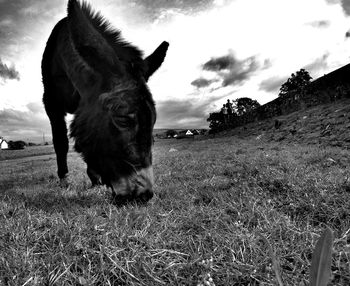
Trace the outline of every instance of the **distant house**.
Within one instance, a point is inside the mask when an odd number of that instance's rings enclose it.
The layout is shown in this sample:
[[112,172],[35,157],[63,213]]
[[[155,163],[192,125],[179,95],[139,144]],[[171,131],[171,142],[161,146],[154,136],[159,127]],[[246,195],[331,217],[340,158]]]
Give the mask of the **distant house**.
[[1,150],[8,149],[8,145],[7,141],[0,137],[0,148]]
[[191,131],[193,135],[200,135],[200,130],[196,129],[192,129]]
[[193,132],[192,131],[188,129],[189,130],[183,130],[179,131],[177,137],[176,135],[176,139],[191,138],[195,137],[194,136]]

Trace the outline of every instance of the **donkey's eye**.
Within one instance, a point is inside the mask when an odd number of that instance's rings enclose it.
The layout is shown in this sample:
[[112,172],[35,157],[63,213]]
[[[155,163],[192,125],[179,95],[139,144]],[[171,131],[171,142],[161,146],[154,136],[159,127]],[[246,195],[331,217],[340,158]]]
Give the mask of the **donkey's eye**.
[[113,116],[112,119],[113,123],[118,127],[125,128],[132,128],[136,126],[136,115],[134,114],[130,114],[128,115],[123,116],[117,115],[119,116]]

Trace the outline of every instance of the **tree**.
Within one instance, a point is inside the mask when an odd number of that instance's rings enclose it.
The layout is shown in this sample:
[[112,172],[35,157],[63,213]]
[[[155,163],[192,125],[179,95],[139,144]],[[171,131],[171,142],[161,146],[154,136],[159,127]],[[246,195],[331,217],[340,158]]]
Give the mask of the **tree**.
[[235,104],[236,113],[238,116],[242,116],[242,115],[255,109],[259,107],[260,105],[257,101],[247,97],[243,97],[235,100],[233,100],[234,106]]
[[216,132],[224,130],[225,125],[224,120],[223,114],[220,112],[212,112],[214,113],[210,113],[209,118],[207,118],[207,121],[210,122],[209,127],[211,130],[211,131],[215,133]]
[[9,141],[8,144],[9,149],[15,150],[24,149],[26,144],[25,142],[20,140],[21,141]]
[[293,90],[301,90],[307,86],[310,82],[312,78],[309,74],[309,72],[304,69],[300,69],[300,70],[295,73],[297,74],[292,73],[291,77],[281,86],[279,96],[282,96]]

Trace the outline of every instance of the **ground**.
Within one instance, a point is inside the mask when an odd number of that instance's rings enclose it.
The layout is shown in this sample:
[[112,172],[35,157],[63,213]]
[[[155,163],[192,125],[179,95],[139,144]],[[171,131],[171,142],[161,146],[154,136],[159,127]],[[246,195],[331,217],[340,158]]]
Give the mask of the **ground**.
[[[335,238],[333,246],[331,285],[348,285],[350,281],[349,257],[350,245],[350,210],[349,150],[336,146],[311,145],[264,141],[252,135],[245,138],[230,136],[210,138],[175,140],[159,140],[155,142],[154,153],[155,197],[145,206],[130,205],[118,208],[110,203],[110,190],[103,187],[91,188],[85,170],[85,166],[79,155],[73,152],[69,153],[70,183],[69,188],[61,188],[58,184],[55,158],[48,149],[35,151],[42,156],[0,160],[0,285],[277,285],[276,278],[269,249],[272,248],[278,263],[284,285],[308,285],[310,264],[315,243],[327,225],[333,230]],[[23,155],[31,155],[29,146]]]

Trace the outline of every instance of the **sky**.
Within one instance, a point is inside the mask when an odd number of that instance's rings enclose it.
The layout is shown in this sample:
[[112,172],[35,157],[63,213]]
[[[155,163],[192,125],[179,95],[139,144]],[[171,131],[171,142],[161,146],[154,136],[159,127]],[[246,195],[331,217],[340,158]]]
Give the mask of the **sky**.
[[[146,57],[164,40],[170,43],[167,55],[163,64],[148,82],[155,101],[158,115],[155,128],[208,128],[207,118],[210,112],[217,111],[227,99],[232,100],[241,97],[249,97],[263,104],[272,100],[278,96],[279,88],[293,73],[302,68],[306,68],[314,79],[349,63],[350,59],[350,0],[172,0],[90,0],[89,2],[95,10],[100,11],[113,25],[121,31],[124,38],[144,51]],[[51,128],[42,104],[41,59],[47,39],[53,27],[61,18],[65,17],[67,0],[0,0],[0,135],[9,140],[24,140],[29,141],[42,140],[43,134],[49,139],[51,135]]]

